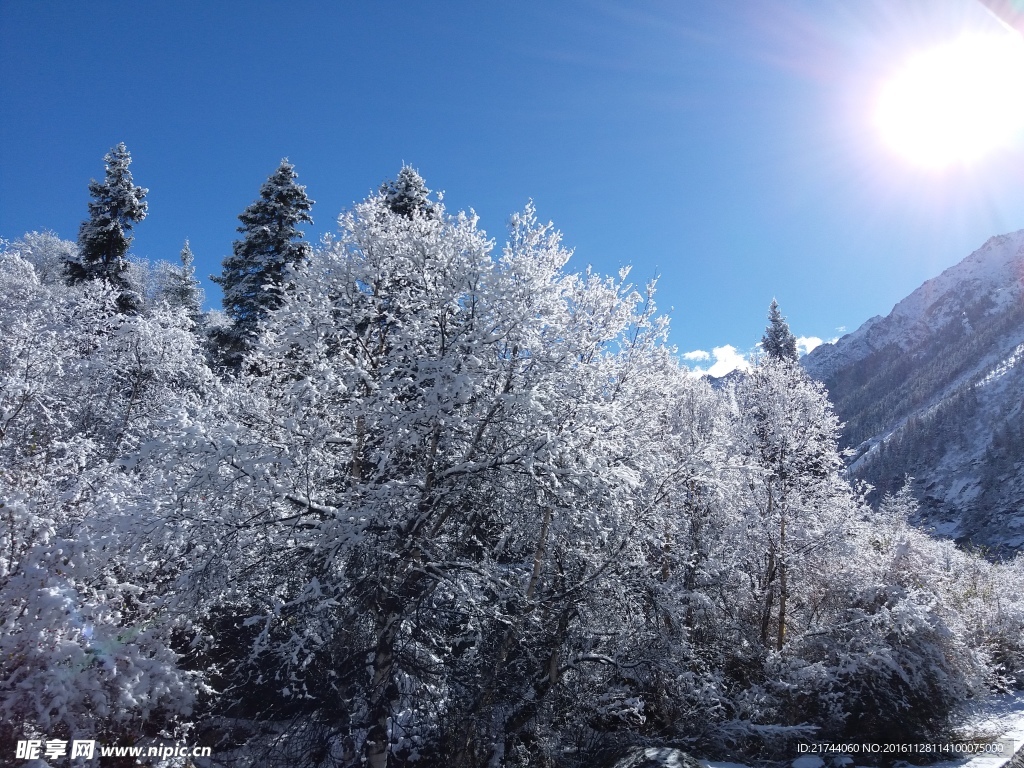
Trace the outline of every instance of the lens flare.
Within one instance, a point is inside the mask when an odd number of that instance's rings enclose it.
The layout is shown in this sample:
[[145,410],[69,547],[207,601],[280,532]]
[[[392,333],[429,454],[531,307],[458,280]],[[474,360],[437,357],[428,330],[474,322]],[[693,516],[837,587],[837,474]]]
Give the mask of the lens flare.
[[955,164],[970,165],[998,149],[1012,145],[1024,132],[1024,39],[1008,33],[1000,36],[966,36],[913,57],[904,70],[883,87],[876,112],[877,124],[887,144],[898,153],[917,165],[940,168]]

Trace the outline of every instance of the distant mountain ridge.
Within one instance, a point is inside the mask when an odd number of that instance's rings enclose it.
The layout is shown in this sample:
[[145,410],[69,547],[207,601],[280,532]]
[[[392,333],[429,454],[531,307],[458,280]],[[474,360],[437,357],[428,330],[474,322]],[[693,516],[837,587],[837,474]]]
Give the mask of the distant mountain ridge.
[[994,550],[1024,549],[1024,261],[1024,234],[1023,230],[992,238],[964,260],[925,283],[897,304],[887,317],[876,316],[836,342],[819,346],[802,360],[807,371],[826,385],[844,427],[844,445],[854,450],[850,473],[871,483],[882,492],[896,490],[908,474],[916,478],[914,487],[927,519],[919,521],[941,533]]

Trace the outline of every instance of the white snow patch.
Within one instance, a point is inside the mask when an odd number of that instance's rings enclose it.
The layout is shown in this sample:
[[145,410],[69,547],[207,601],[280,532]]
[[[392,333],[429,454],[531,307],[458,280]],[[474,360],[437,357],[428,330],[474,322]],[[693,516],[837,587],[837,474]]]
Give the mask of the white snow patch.
[[[963,741],[985,739],[1004,747],[1003,753],[963,758],[930,764],[927,768],[1001,768],[1013,758],[1016,750],[1024,749],[1024,691],[1008,694],[991,696],[983,701],[973,715],[969,716],[959,730],[959,738]],[[792,768],[823,768],[825,762],[817,755],[806,755],[792,760]],[[750,768],[744,764],[729,762],[699,761],[710,768]],[[903,763],[908,768],[915,768],[912,763]],[[845,758],[842,762],[849,764]]]
[[1012,369],[1024,356],[1024,343],[1015,348],[1011,355],[996,366],[979,382],[978,386],[982,387],[990,384],[1004,375]]
[[939,537],[954,538],[959,535],[960,529],[960,525],[959,521],[946,521],[929,527],[930,532]]
[[1024,691],[1010,694],[991,696],[980,705],[978,711],[959,729],[966,739],[984,738],[1006,747],[1001,754],[993,754],[970,757],[931,764],[928,768],[1000,768],[1013,758],[1015,751],[1024,747]]

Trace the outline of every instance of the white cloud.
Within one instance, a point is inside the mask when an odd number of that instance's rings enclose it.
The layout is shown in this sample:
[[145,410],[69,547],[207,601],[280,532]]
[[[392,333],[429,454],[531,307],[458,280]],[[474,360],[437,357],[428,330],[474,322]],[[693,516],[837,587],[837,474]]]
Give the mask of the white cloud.
[[809,353],[819,346],[824,343],[830,344],[834,344],[839,340],[839,336],[835,336],[827,340],[823,340],[817,337],[812,336],[808,337],[799,337],[796,339],[798,351],[801,356]]
[[803,336],[796,338],[797,349],[801,355],[808,354],[814,349],[822,344],[823,340],[820,338],[812,336],[808,337]]
[[[684,353],[682,357],[691,364],[691,374],[697,376],[709,375],[716,377],[721,377],[736,369],[747,370],[751,367],[748,358],[749,354],[742,352],[732,345],[725,345],[713,348],[710,354],[703,350],[695,350]],[[801,357],[827,341],[815,336],[802,336],[796,338],[797,349]],[[760,341],[751,351],[757,354],[763,354]],[[695,365],[695,363],[703,363],[713,359],[713,363],[709,366]],[[828,339],[827,343],[835,343],[839,338]]]
[[713,348],[711,355],[703,352],[703,357],[696,356],[696,352],[702,352],[701,350],[684,355],[684,358],[692,360],[707,360],[713,357],[715,362],[707,369],[696,367],[692,369],[693,375],[699,376],[708,375],[716,377],[721,377],[734,370],[739,369],[748,370],[750,366],[746,356],[730,344]]
[[737,369],[748,370],[750,367],[747,357],[731,345],[726,345],[713,348],[712,353],[716,362],[708,369],[708,373],[713,376],[719,377]]
[[707,351],[701,350],[694,350],[683,355],[684,360],[701,361],[705,361],[711,359],[711,355]]

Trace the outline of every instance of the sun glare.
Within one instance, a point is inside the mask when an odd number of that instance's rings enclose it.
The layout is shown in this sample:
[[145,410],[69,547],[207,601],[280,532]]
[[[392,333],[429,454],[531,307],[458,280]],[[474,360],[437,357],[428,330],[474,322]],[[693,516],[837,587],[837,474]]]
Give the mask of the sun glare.
[[936,168],[957,164],[970,164],[999,148],[1008,146],[1024,132],[1024,41],[1017,35],[1006,34],[1001,36],[967,36],[915,56],[903,71],[886,84],[882,91],[876,115],[877,123],[887,143],[897,152],[916,164]]

